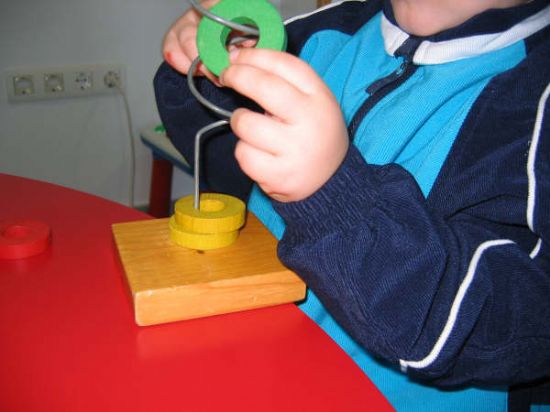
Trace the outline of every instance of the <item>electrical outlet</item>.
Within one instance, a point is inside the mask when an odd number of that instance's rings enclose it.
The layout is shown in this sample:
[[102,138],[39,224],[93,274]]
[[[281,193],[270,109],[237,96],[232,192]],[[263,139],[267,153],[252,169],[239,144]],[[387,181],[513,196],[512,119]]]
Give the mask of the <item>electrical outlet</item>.
[[44,91],[46,94],[51,93],[61,93],[65,90],[64,85],[64,78],[63,73],[48,73],[43,75]]
[[34,94],[34,80],[32,75],[15,75],[11,80],[11,84],[8,84],[8,90],[11,89],[14,96],[30,96]]
[[9,101],[14,102],[60,98],[87,97],[103,94],[114,94],[125,89],[125,70],[124,66],[117,64],[110,65],[104,64],[86,65],[59,67],[38,67],[9,70],[5,72],[6,83]]
[[109,71],[105,74],[104,78],[104,82],[107,87],[112,88],[116,87],[120,87],[120,76],[118,72],[114,71]]
[[79,89],[82,91],[86,91],[92,88],[94,82],[93,71],[82,71],[75,73],[75,76],[74,81]]

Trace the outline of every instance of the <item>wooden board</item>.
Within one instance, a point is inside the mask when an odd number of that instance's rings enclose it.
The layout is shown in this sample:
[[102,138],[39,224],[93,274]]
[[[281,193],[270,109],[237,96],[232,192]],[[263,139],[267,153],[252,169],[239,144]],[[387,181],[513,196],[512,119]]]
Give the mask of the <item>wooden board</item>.
[[133,302],[136,323],[141,326],[184,320],[298,301],[305,297],[305,285],[298,276],[282,265],[276,254],[277,241],[253,214],[248,213],[246,225],[242,230],[236,243],[228,247],[210,251],[197,251],[175,245],[169,238],[168,219],[147,220],[113,225],[114,237],[125,272]]

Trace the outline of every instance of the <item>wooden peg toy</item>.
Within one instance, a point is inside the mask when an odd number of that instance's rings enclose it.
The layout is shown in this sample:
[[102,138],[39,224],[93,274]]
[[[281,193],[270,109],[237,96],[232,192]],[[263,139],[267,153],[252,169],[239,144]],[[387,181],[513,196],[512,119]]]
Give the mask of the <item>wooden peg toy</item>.
[[[238,199],[224,194],[208,193],[199,194],[200,142],[202,134],[229,122],[223,120],[206,127],[197,133],[195,152],[195,194],[176,201],[174,216],[169,219],[148,220],[113,225],[114,237],[125,273],[134,309],[136,323],[141,326],[177,321],[299,301],[305,297],[306,287],[303,281],[280,262],[277,256],[277,240],[253,214],[246,212],[245,204]],[[257,27],[259,32],[258,47],[282,50],[286,48],[286,31],[277,10],[266,0],[222,0],[209,11],[225,20]],[[226,43],[232,29],[205,16],[198,27],[197,43],[201,60],[214,74],[218,75],[230,64]],[[190,89],[193,93],[194,86],[190,75]],[[205,99],[195,94],[203,104]],[[192,2],[199,11],[201,6]]]

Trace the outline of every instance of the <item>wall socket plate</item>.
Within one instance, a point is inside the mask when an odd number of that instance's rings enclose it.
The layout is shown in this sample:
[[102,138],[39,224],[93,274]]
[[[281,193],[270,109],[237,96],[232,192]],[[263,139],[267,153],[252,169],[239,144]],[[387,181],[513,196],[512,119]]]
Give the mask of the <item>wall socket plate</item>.
[[125,91],[125,67],[120,64],[96,64],[92,65],[81,65],[57,67],[32,67],[6,70],[4,74],[9,102],[22,102],[27,101],[90,96],[102,94],[113,94],[118,92],[116,85],[121,89]]

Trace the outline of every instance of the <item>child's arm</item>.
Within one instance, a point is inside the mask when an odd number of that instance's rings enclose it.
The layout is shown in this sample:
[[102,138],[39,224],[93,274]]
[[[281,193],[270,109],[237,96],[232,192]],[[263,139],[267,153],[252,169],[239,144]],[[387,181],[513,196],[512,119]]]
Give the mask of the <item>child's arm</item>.
[[[275,199],[274,206],[288,225],[278,249],[281,259],[302,277],[336,319],[357,341],[371,352],[399,365],[413,375],[447,385],[481,383],[508,384],[542,377],[550,371],[550,259],[546,245],[550,240],[549,179],[547,166],[550,162],[549,121],[543,122],[537,164],[540,171],[535,221],[541,223],[536,232],[508,221],[506,210],[516,208],[518,200],[509,195],[492,196],[491,178],[500,179],[494,172],[500,167],[503,185],[514,185],[517,179],[527,180],[527,171],[520,169],[517,176],[512,174],[524,154],[517,144],[497,150],[482,162],[487,171],[477,170],[478,197],[464,200],[463,206],[449,214],[444,214],[445,204],[431,210],[413,177],[399,165],[376,166],[367,164],[355,147],[345,144],[339,110],[315,74],[302,63],[283,53],[242,49],[222,77],[223,83],[255,100],[271,113],[266,115],[238,110],[232,119],[232,128],[241,139],[237,151],[242,168]],[[490,114],[495,123],[492,134],[509,128],[505,114]],[[451,186],[446,189],[449,197],[460,188]],[[464,184],[467,176],[458,176],[455,184]],[[504,218],[493,215],[495,210],[505,214]],[[488,136],[471,136],[479,142]],[[536,251],[539,238],[542,246]]]
[[[283,217],[287,226],[278,250],[281,260],[302,277],[337,321],[357,342],[371,353],[407,370],[410,375],[444,386],[470,384],[508,384],[528,381],[547,375],[550,370],[550,261],[547,248],[533,260],[529,255],[536,243],[527,228],[498,224],[489,213],[485,216],[476,215],[476,204],[464,204],[465,210],[446,217],[428,207],[425,198],[410,174],[398,165],[375,166],[367,164],[353,145],[346,158],[331,180],[310,198],[294,203],[274,203],[275,210]],[[494,198],[479,207],[488,209],[505,199]],[[548,232],[541,233],[543,246],[549,243],[550,238]],[[539,210],[540,218],[550,219],[548,211]],[[550,204],[547,194],[541,203]]]

